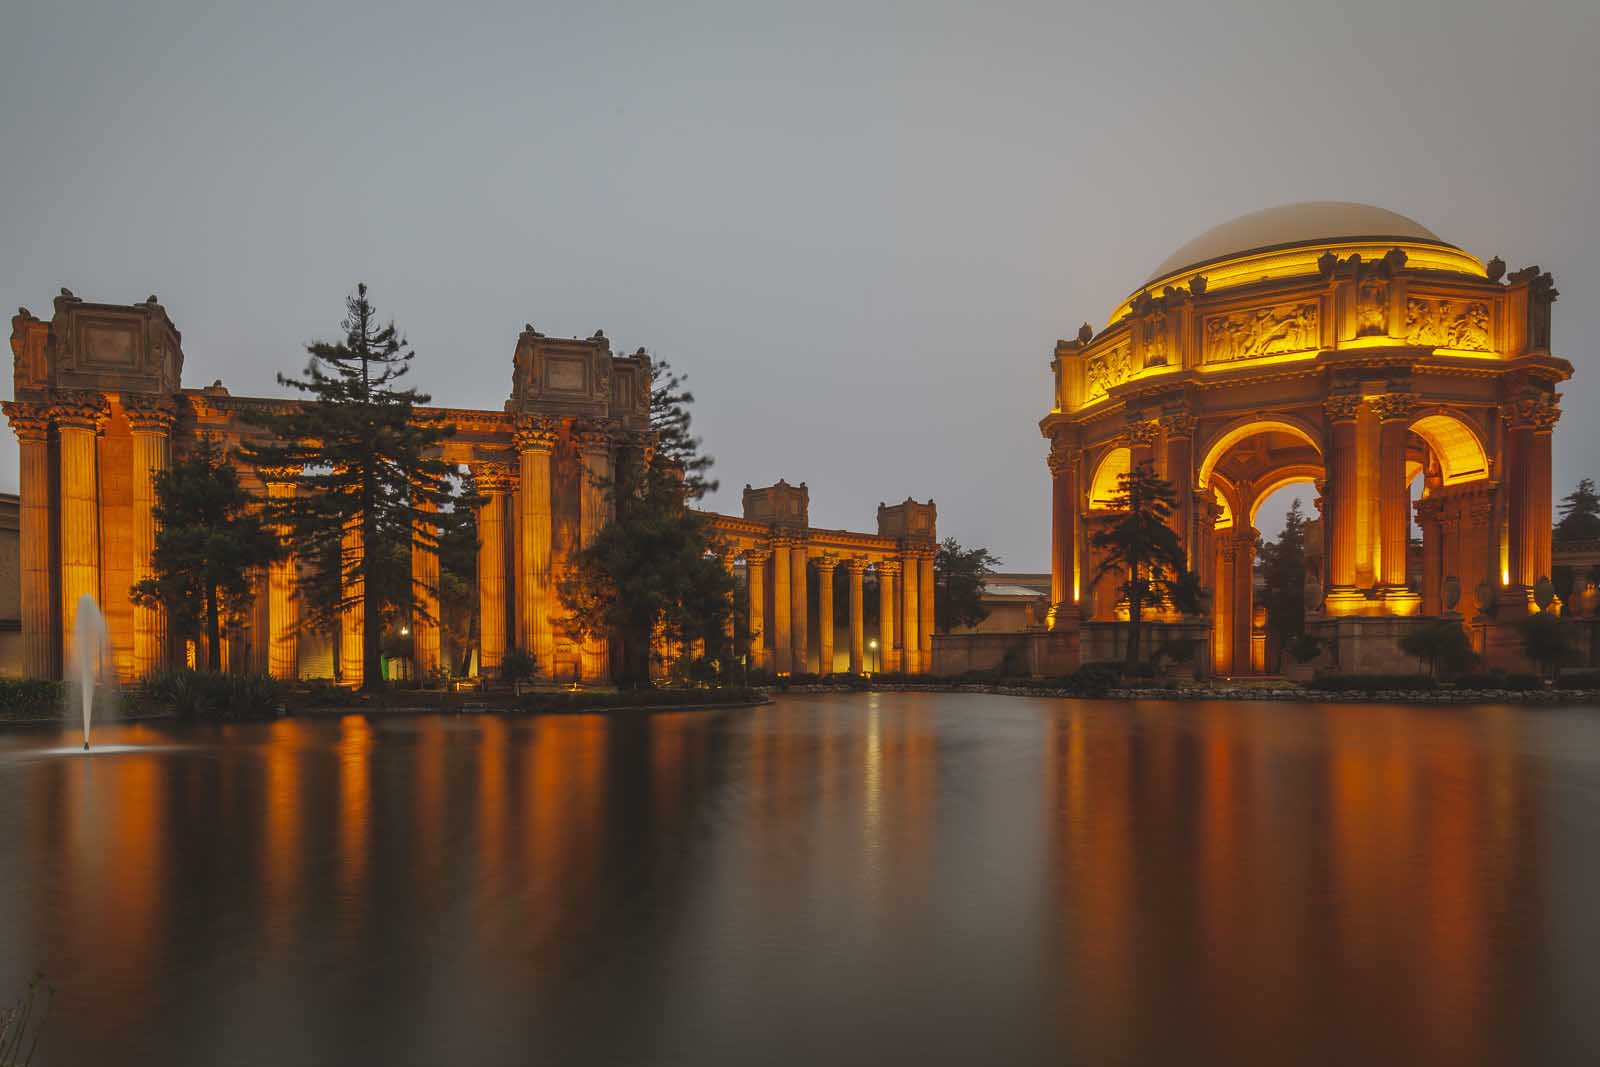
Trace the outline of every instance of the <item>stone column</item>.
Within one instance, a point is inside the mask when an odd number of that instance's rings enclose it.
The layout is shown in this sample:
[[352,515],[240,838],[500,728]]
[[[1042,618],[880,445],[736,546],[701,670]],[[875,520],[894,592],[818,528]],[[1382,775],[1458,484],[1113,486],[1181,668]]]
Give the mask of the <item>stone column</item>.
[[1418,607],[1418,597],[1407,589],[1407,555],[1411,510],[1406,474],[1406,445],[1409,419],[1416,406],[1416,396],[1406,393],[1393,393],[1374,398],[1373,407],[1380,424],[1378,453],[1379,485],[1380,576],[1383,600],[1387,610],[1397,614],[1414,614]]
[[1176,489],[1176,501],[1172,517],[1172,526],[1179,535],[1185,550],[1186,564],[1193,571],[1196,567],[1197,550],[1195,534],[1192,458],[1192,440],[1196,423],[1195,417],[1186,412],[1177,412],[1164,416],[1161,420],[1166,439],[1166,478]]
[[1512,586],[1521,588],[1531,604],[1532,589],[1539,579],[1550,576],[1552,521],[1551,454],[1551,433],[1560,413],[1557,395],[1538,391],[1514,399],[1508,436],[1509,456],[1515,462],[1506,470],[1510,485],[1509,540],[1509,569]]
[[1361,398],[1353,395],[1336,395],[1328,398],[1325,407],[1330,426],[1325,458],[1327,488],[1324,495],[1331,522],[1325,522],[1325,553],[1328,562],[1329,584],[1325,598],[1328,614],[1350,614],[1364,598],[1356,588],[1357,492],[1357,420],[1362,404]]
[[551,560],[552,535],[551,462],[557,435],[556,425],[551,419],[527,418],[517,430],[516,445],[520,458],[521,529],[521,552],[516,579],[518,594],[518,634],[526,634],[527,650],[535,659],[539,672],[547,679],[553,677],[554,633],[551,618],[554,608]]
[[817,559],[819,650],[819,675],[824,676],[834,673],[834,619],[833,584],[838,558],[831,554],[825,554]]
[[791,638],[793,672],[804,673],[808,670],[808,584],[809,575],[807,546],[803,541],[791,545],[790,576]]
[[865,671],[864,607],[863,598],[863,574],[867,561],[860,557],[854,557],[846,561],[848,580],[849,627],[850,637],[849,654],[850,674],[860,677]]
[[1077,451],[1068,447],[1064,436],[1058,435],[1053,441],[1048,460],[1052,484],[1051,575],[1051,606],[1049,610],[1049,623],[1051,630],[1064,625],[1067,619],[1077,617],[1076,563],[1077,517],[1075,478]]
[[915,550],[902,549],[901,572],[901,620],[902,670],[908,674],[922,673],[919,621],[917,562]]
[[1447,575],[1444,569],[1445,551],[1441,501],[1436,497],[1425,497],[1418,502],[1416,509],[1416,518],[1422,533],[1423,553],[1421,611],[1425,616],[1438,616],[1442,609],[1441,590],[1443,578]]
[[936,550],[930,546],[921,550],[918,560],[919,578],[918,603],[919,607],[919,625],[918,629],[922,668],[924,672],[932,671],[932,649],[935,624],[935,574],[934,569]]
[[513,478],[509,465],[493,462],[474,464],[473,472],[477,490],[482,499],[477,514],[479,545],[477,564],[479,611],[479,674],[497,673],[503,662],[507,639],[506,538],[506,505]]
[[346,522],[341,541],[341,600],[344,606],[340,613],[340,651],[341,683],[347,686],[358,687],[364,685],[364,580],[362,569],[364,550],[364,529],[359,517]]
[[[580,513],[580,546],[588,547],[612,518],[610,487],[612,478],[611,437],[602,427],[588,426],[579,431],[576,437],[582,467],[579,493]],[[583,640],[580,650],[580,675],[582,682],[590,684],[604,682],[608,677],[609,643],[604,636],[596,636]]]
[[437,549],[439,532],[436,520],[429,514],[436,509],[432,501],[418,500],[418,510],[423,513],[412,536],[411,559],[412,594],[415,607],[411,620],[413,659],[417,678],[424,681],[441,666],[441,642],[439,612],[439,561]]
[[1151,462],[1154,458],[1154,448],[1158,435],[1159,424],[1154,420],[1133,420],[1128,423],[1128,437],[1130,453],[1130,470],[1145,462]]
[[896,578],[900,571],[900,564],[893,560],[883,560],[878,563],[880,628],[879,635],[881,671],[894,672],[902,670],[902,663],[895,646],[897,636],[895,624],[896,600],[895,592]]
[[2,406],[19,441],[20,463],[19,503],[20,595],[21,623],[23,638],[23,670],[26,677],[37,679],[61,678],[61,668],[56,658],[50,575],[50,543],[49,410],[42,405],[7,401]]
[[[153,563],[157,526],[154,510],[156,504],[155,479],[168,465],[170,433],[175,418],[172,403],[167,397],[129,393],[122,396],[122,404],[130,425],[132,440],[132,513],[133,581],[138,583],[154,576]],[[162,666],[166,644],[166,619],[163,607],[135,604],[133,608],[133,678],[146,678]]]
[[772,540],[773,588],[773,629],[771,643],[774,656],[774,671],[780,675],[788,675],[794,670],[791,637],[792,614],[791,601],[791,580],[790,571],[792,559],[789,539],[775,535]]
[[1244,675],[1252,673],[1253,581],[1253,566],[1256,532],[1252,527],[1240,525],[1241,516],[1237,516],[1234,534],[1232,610],[1233,640],[1233,674]]
[[[298,653],[299,637],[298,560],[291,554],[269,565],[268,580],[268,672],[274,679],[295,680],[299,675]],[[295,496],[297,485],[294,471],[265,471],[264,475],[269,503],[280,506]],[[275,531],[281,542],[286,541],[289,531],[288,525],[278,524]]]
[[1213,669],[1220,674],[1234,675],[1234,624],[1236,584],[1234,580],[1235,544],[1232,529],[1215,532],[1213,539],[1215,547],[1213,569],[1214,581],[1212,623],[1213,630],[1212,641]]
[[745,551],[748,603],[748,629],[750,645],[749,656],[752,666],[764,670],[771,670],[770,654],[765,613],[765,572],[771,552],[752,548]]
[[65,673],[71,674],[77,669],[75,636],[78,602],[86,594],[98,602],[100,596],[98,471],[97,466],[97,440],[108,416],[107,403],[101,394],[90,391],[75,391],[58,394],[58,403],[54,413],[59,437],[60,501],[60,576],[63,662]]

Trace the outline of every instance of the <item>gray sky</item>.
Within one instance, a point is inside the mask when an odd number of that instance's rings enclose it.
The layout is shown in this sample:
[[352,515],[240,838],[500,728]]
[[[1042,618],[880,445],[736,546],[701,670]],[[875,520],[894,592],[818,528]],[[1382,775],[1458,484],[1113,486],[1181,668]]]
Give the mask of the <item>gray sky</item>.
[[[697,420],[724,487],[711,506],[736,512],[742,484],[807,480],[814,524],[870,530],[878,501],[935,497],[942,533],[994,549],[1012,570],[1047,567],[1048,484],[1037,420],[1048,410],[1053,340],[1105,315],[1174,248],[1208,226],[1262,206],[1316,198],[1373,202],[1409,215],[1477,255],[1555,272],[1557,349],[1579,366],[1555,440],[1557,496],[1600,466],[1600,380],[1585,351],[1599,339],[1600,3],[1305,3],[1037,6],[842,3],[566,4],[10,3],[0,24],[0,294],[45,316],[61,284],[94,301],[134,301],[156,291],[183,331],[188,386],[222,378],[234,393],[275,393],[274,373],[301,368],[304,341],[336,334],[345,292],[364,279],[418,349],[417,380],[440,404],[498,408],[508,394],[514,338],[525,320],[556,336],[605,331],[622,350],[643,345],[691,374]],[[0,488],[16,487],[15,438],[0,434]]]

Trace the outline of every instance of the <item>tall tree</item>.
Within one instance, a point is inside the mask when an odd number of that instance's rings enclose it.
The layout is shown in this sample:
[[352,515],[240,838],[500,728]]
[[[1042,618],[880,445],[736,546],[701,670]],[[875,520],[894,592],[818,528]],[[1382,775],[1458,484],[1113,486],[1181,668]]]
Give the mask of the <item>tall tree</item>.
[[1170,523],[1176,496],[1170,483],[1156,474],[1152,463],[1147,459],[1120,477],[1110,505],[1117,517],[1091,537],[1091,544],[1104,555],[1091,581],[1096,583],[1109,575],[1120,576],[1120,587],[1129,604],[1129,633],[1124,661],[1131,670],[1139,661],[1140,628],[1145,605],[1170,605],[1188,613],[1198,608],[1198,592],[1193,574],[1187,569],[1183,545]]
[[619,679],[624,685],[648,686],[651,650],[659,645],[684,649],[703,641],[708,657],[723,674],[731,669],[734,653],[724,635],[735,585],[717,557],[719,549],[705,517],[688,506],[717,487],[706,475],[712,463],[691,431],[690,405],[694,398],[668,363],[656,364],[651,394],[651,429],[648,438],[620,451],[615,479],[605,488],[612,495],[615,516],[573,560],[571,568],[558,584],[569,628],[583,637],[611,636],[621,645]]
[[1556,542],[1567,542],[1600,539],[1600,496],[1592,479],[1584,478],[1578,483],[1573,492],[1567,495],[1560,504],[1561,518],[1554,528],[1553,535]]
[[1002,561],[984,548],[965,549],[955,538],[946,538],[940,545],[934,560],[935,590],[935,625],[938,632],[946,633],[957,626],[972,627],[983,621],[989,613],[982,603],[981,597],[986,579]]
[[221,670],[221,639],[224,626],[253,600],[252,573],[283,556],[284,549],[273,530],[264,521],[259,503],[243,486],[236,468],[214,438],[202,436],[193,450],[156,475],[154,516],[158,524],[152,559],[153,576],[134,585],[130,594],[136,603],[165,607],[170,634],[182,639],[205,639],[207,669]]
[[[437,514],[451,507],[450,467],[437,457],[437,447],[455,431],[438,413],[424,409],[431,397],[397,383],[409,372],[414,353],[392,322],[380,324],[364,283],[347,299],[342,341],[308,344],[309,361],[302,379],[279,375],[278,381],[306,397],[301,403],[264,409],[253,417],[274,439],[247,449],[247,458],[259,468],[298,482],[298,494],[274,501],[273,519],[286,525],[299,558],[322,570],[312,584],[337,593],[336,610],[342,614],[362,606],[363,686],[381,687],[381,639],[386,619],[412,601],[411,550],[438,552]],[[340,551],[339,543],[358,530],[362,551]]]
[[1260,570],[1264,586],[1263,602],[1267,610],[1267,628],[1273,644],[1280,652],[1304,631],[1306,562],[1305,543],[1307,522],[1299,498],[1295,498],[1285,518],[1283,530],[1275,541],[1263,541],[1260,548]]

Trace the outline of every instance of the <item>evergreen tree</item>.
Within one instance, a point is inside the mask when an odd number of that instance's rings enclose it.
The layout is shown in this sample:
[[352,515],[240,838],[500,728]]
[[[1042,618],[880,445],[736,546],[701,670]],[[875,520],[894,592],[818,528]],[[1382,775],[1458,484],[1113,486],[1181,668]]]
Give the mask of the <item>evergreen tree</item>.
[[934,562],[935,588],[935,626],[937,632],[947,633],[956,626],[972,627],[983,621],[989,613],[982,603],[981,597],[985,580],[1002,561],[984,548],[964,549],[955,538],[946,538],[939,547]]
[[1126,649],[1126,666],[1131,669],[1139,662],[1139,644],[1143,610],[1146,604],[1169,604],[1186,613],[1198,610],[1198,591],[1193,574],[1187,568],[1183,545],[1169,523],[1176,497],[1172,485],[1157,475],[1148,459],[1121,476],[1110,507],[1118,516],[1090,539],[1093,546],[1104,554],[1090,585],[1109,575],[1118,575],[1129,606],[1130,629]]
[[1458,671],[1468,665],[1475,656],[1467,632],[1459,622],[1450,620],[1440,620],[1423,624],[1407,632],[1398,642],[1400,650],[1427,663],[1429,676],[1436,676],[1438,668],[1442,666],[1448,671]]
[[1267,610],[1267,629],[1275,647],[1281,651],[1304,631],[1306,562],[1305,551],[1306,520],[1299,499],[1295,498],[1286,516],[1283,529],[1276,541],[1261,543],[1259,555],[1261,575],[1264,583],[1263,602]]
[[[279,375],[279,382],[304,395],[303,402],[257,412],[254,419],[270,432],[274,441],[247,448],[247,458],[259,468],[298,482],[297,495],[274,501],[273,519],[289,527],[291,544],[299,557],[317,570],[310,583],[340,615],[362,606],[363,686],[381,687],[381,639],[385,623],[412,601],[411,550],[438,552],[440,512],[449,511],[452,501],[449,466],[436,457],[438,445],[455,431],[436,413],[423,409],[431,397],[397,383],[408,373],[414,354],[392,322],[380,325],[363,283],[347,301],[343,340],[308,345],[310,358],[303,379]],[[348,530],[360,532],[362,552],[339,550]]]
[[558,584],[568,627],[583,638],[609,636],[620,645],[618,680],[624,685],[649,686],[651,649],[657,645],[685,649],[702,640],[715,669],[726,675],[735,655],[725,636],[734,585],[716,554],[718,547],[703,516],[688,506],[716,487],[706,476],[713,460],[700,452],[700,441],[692,434],[689,407],[693,400],[683,381],[664,361],[656,366],[650,405],[651,430],[647,438],[621,450],[615,478],[606,488],[612,498],[615,516],[573,560],[571,568]]
[[1592,479],[1584,478],[1578,483],[1573,492],[1566,496],[1560,504],[1561,518],[1554,528],[1554,541],[1567,542],[1600,539],[1600,496]]
[[132,586],[131,597],[137,604],[165,607],[170,635],[179,639],[205,639],[207,670],[220,670],[223,628],[253,602],[252,572],[282,557],[284,550],[273,530],[264,522],[258,502],[242,485],[237,470],[214,439],[203,435],[194,450],[155,476],[154,516],[158,525],[151,563],[153,576]]

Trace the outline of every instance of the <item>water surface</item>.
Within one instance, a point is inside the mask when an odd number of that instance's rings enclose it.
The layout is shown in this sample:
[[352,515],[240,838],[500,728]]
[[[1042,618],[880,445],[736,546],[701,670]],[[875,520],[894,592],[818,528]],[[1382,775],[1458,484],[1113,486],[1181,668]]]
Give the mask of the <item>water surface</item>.
[[71,743],[67,732],[0,734],[0,993],[11,995],[38,969],[60,987],[41,1062],[184,1065],[621,1063],[1558,1064],[1600,1061],[1600,716],[1588,711],[1080,702],[953,693],[788,697],[768,709],[635,717],[340,719],[205,728],[97,727],[97,741],[130,747],[86,758],[47,751]]

